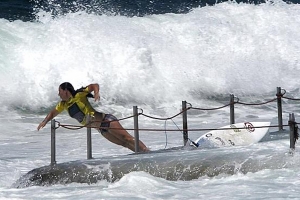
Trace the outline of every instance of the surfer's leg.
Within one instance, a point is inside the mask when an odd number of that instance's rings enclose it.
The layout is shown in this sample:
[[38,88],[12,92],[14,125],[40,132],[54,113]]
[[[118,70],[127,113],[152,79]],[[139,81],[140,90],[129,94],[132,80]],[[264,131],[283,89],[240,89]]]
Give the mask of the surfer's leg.
[[[129,150],[135,151],[135,138],[130,135],[121,125],[116,117],[110,114],[106,114],[101,125],[102,130],[99,130],[104,137],[110,141],[114,143],[125,147],[131,149]],[[149,151],[147,147],[140,140],[139,142],[139,147],[140,151]],[[107,127],[108,129],[104,128]]]
[[[122,126],[119,122],[120,121],[114,121],[110,122],[110,128],[112,129],[109,129],[107,134],[104,135],[109,135],[106,137],[110,137],[108,136],[111,135],[118,139],[119,141],[114,142],[114,143],[118,142],[117,143],[130,149],[133,151],[135,151],[135,138],[128,133]],[[139,141],[139,150],[145,152],[149,151],[149,150],[145,145],[143,142]]]
[[128,143],[125,142],[114,136],[111,132],[112,131],[108,132],[108,131],[104,133],[102,133],[103,137],[104,137],[111,142],[115,144],[120,145],[124,147],[128,148],[133,151],[135,151],[135,147],[131,145],[130,146],[130,142]]

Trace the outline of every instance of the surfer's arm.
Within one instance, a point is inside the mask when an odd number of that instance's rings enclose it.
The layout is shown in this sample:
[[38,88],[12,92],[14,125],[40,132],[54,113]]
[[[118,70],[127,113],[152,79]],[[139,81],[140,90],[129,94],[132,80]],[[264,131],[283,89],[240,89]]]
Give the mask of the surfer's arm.
[[50,112],[45,118],[39,125],[37,128],[37,130],[40,130],[42,128],[51,120],[56,116],[59,114],[59,110],[58,112],[54,107],[54,109],[50,111]]
[[91,84],[87,86],[88,90],[88,92],[94,92],[94,97],[95,101],[100,100],[99,87],[100,89],[99,84],[95,83],[93,84]]

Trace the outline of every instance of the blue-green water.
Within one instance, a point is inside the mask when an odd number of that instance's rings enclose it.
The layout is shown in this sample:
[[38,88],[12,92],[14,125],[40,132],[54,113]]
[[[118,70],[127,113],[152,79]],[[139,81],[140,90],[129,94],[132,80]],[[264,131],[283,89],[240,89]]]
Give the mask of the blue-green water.
[[[142,16],[155,14],[178,13],[186,13],[197,7],[212,6],[219,3],[225,2],[228,0],[134,0],[136,1],[128,0],[58,0],[2,0],[0,3],[0,18],[11,20],[17,20],[30,21],[36,19],[35,13],[40,10],[51,12],[53,16],[61,15],[72,12],[83,11],[100,15],[104,14],[109,15],[138,16]],[[237,3],[260,4],[267,2],[272,2],[274,1],[258,0],[236,0]],[[284,0],[284,2],[295,4],[299,3],[299,0]]]

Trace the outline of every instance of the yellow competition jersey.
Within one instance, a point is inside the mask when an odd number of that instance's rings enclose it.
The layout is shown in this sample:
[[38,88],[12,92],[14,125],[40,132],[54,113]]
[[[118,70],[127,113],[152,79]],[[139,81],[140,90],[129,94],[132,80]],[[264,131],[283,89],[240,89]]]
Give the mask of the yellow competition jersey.
[[95,111],[96,112],[90,104],[87,98],[88,93],[89,95],[88,87],[84,88],[81,91],[77,92],[75,96],[70,98],[68,101],[62,101],[60,102],[56,105],[56,109],[60,114],[63,110],[67,110],[69,114],[72,118],[74,118],[83,125],[86,125],[86,117],[87,115],[94,116]]

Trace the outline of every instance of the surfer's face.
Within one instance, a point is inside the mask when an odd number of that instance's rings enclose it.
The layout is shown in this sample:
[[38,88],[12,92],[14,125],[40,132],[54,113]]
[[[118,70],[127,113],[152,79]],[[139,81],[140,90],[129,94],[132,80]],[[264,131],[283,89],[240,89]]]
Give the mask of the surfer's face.
[[67,101],[69,99],[68,90],[63,90],[63,89],[59,87],[59,93],[58,94],[63,101]]

